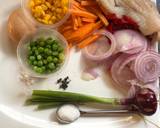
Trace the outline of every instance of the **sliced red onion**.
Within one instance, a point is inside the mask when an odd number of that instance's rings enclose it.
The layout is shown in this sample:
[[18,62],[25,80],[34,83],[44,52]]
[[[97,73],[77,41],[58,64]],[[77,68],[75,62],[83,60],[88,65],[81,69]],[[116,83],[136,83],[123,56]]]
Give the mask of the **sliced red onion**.
[[127,54],[123,54],[117,58],[113,64],[111,68],[111,74],[112,78],[116,84],[117,85],[118,85],[117,87],[123,91],[125,90],[128,91],[131,86],[131,83],[130,85],[129,80],[132,80],[136,78],[134,73],[131,69],[130,71],[130,67],[125,65],[124,67],[123,65],[123,70],[120,70],[120,67],[126,59],[127,59],[132,55]]
[[83,49],[82,53],[83,51],[83,53],[86,57],[87,58],[91,60],[97,61],[101,61],[106,59],[108,58],[115,52],[116,48],[116,42],[114,36],[112,35],[113,34],[105,30],[99,30],[101,31],[97,31],[96,34],[103,35],[102,37],[93,43]]
[[121,72],[124,68],[125,66],[129,65],[130,66],[130,70],[131,68],[132,62],[137,58],[138,54],[133,54],[135,55],[128,55],[128,59],[127,57],[126,60],[123,61],[119,67],[118,72]]
[[147,39],[141,34],[137,32],[132,30],[127,29],[125,30],[120,30],[114,33],[116,34],[114,34],[117,44],[117,48],[118,52],[122,52],[130,54],[134,54],[139,52],[141,51],[145,51],[147,48]]
[[112,66],[112,65],[117,58],[122,54],[120,53],[113,55],[107,59],[106,59],[104,63],[104,68],[105,66],[106,70],[110,70]]
[[98,72],[97,68],[91,67],[86,69],[82,72],[81,79],[82,79],[86,81],[88,81],[96,79],[99,75],[99,70]]
[[157,52],[153,51],[145,51],[147,52],[143,52],[139,55],[138,56],[135,61],[134,65],[134,69],[133,67],[136,76],[137,78],[138,79],[144,83],[152,82],[157,80],[160,75],[160,56]]

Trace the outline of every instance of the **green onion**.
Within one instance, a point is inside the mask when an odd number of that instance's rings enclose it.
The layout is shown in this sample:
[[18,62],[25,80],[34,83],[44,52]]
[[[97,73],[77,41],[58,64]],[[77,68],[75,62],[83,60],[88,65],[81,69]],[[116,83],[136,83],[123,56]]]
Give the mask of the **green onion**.
[[52,103],[57,103],[58,101],[59,105],[61,102],[61,104],[66,103],[85,103],[90,102],[101,103],[105,104],[114,105],[119,104],[119,101],[117,99],[113,98],[105,98],[92,96],[76,93],[68,92],[56,91],[40,90],[34,90],[32,95],[31,98],[29,98],[26,102],[27,105],[43,104],[47,104],[47,103],[51,104]]

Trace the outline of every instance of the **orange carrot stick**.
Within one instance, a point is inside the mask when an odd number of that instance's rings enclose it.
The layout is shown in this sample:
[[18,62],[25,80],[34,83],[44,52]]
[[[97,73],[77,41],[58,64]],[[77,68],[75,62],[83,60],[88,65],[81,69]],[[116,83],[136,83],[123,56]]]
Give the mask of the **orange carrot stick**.
[[92,18],[88,19],[90,18],[82,18],[82,21],[87,22],[94,23],[95,21],[95,19],[90,19]]
[[97,16],[92,13],[86,11],[76,10],[70,9],[70,12],[75,15],[78,16],[89,18],[97,19]]
[[84,40],[79,44],[78,45],[79,48],[81,49],[85,47],[95,41],[101,36],[99,35],[92,35],[90,36]]
[[94,31],[102,27],[104,25],[100,22],[102,21],[95,23],[91,23],[84,25],[77,30],[73,32],[70,36],[66,37],[68,41],[75,42],[80,41],[87,37],[88,35],[89,34]]
[[78,17],[78,24],[80,28],[82,26],[82,22],[80,17]]
[[97,9],[93,8],[91,8],[93,12],[94,10],[95,13],[99,18],[102,22],[102,24],[103,22],[105,26],[108,26],[109,24],[108,20],[106,18],[101,12],[100,9],[99,11],[97,7]]
[[68,30],[73,29],[73,27],[69,25],[67,26],[63,27],[65,28],[60,29],[61,34],[62,33]]
[[88,11],[86,9],[81,6],[79,2],[75,1],[73,1],[72,4],[72,8],[75,8],[79,10]]
[[96,3],[92,1],[88,1],[82,0],[81,3],[82,6],[95,6],[96,4]]

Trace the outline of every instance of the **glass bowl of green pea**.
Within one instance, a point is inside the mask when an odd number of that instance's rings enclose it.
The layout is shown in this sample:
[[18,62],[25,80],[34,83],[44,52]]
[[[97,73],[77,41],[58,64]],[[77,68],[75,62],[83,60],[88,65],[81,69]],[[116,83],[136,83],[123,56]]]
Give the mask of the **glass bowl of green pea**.
[[46,78],[54,75],[55,74],[60,73],[64,68],[68,61],[69,53],[69,49],[68,44],[66,40],[60,33],[55,30],[47,28],[39,28],[41,29],[37,29],[37,31],[33,33],[27,34],[21,39],[17,48],[17,55],[18,61],[23,70],[30,76],[35,77],[42,78]]

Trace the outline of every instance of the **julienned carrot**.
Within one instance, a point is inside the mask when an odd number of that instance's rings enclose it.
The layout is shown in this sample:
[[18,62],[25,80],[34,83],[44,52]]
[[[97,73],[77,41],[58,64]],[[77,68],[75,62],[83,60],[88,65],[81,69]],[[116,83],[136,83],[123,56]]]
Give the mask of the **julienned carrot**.
[[105,26],[108,26],[109,24],[108,20],[106,18],[102,13],[99,9],[98,11],[98,7],[97,9],[93,8],[91,8],[93,12],[94,10],[94,14],[95,12],[96,14],[102,22],[102,24],[103,22]]
[[70,29],[73,29],[73,27],[69,25],[67,26],[66,26],[59,31],[64,32]]
[[84,40],[80,43],[78,45],[79,48],[81,49],[85,47],[95,41],[101,36],[99,35],[92,35],[90,36]]
[[96,20],[95,19],[87,18],[82,18],[82,21],[87,22],[94,23]]
[[67,36],[68,38],[73,32],[73,30],[68,30],[64,32],[63,31],[63,35],[67,40]]
[[82,0],[81,3],[82,6],[95,6],[97,4],[95,2],[86,0]]
[[81,7],[80,3],[74,0],[72,0],[72,7],[77,9],[80,10],[86,11],[86,9],[82,7]]
[[101,21],[99,21],[95,23],[97,24],[94,26],[94,29],[96,30],[102,27],[103,25]]
[[82,40],[88,36],[88,34],[89,34],[95,30],[96,30],[102,27],[104,25],[100,22],[96,22],[98,23],[90,23],[85,25],[81,27],[77,30],[73,32],[70,36],[66,37],[69,42],[71,41],[72,42],[76,42]]
[[80,17],[78,17],[78,22],[80,28],[82,25],[82,21]]
[[97,16],[91,13],[86,11],[76,10],[70,9],[70,12],[74,15],[83,17],[88,18],[98,19],[97,18]]
[[76,16],[72,14],[73,27],[74,30],[77,30],[78,28],[78,24],[76,18]]

